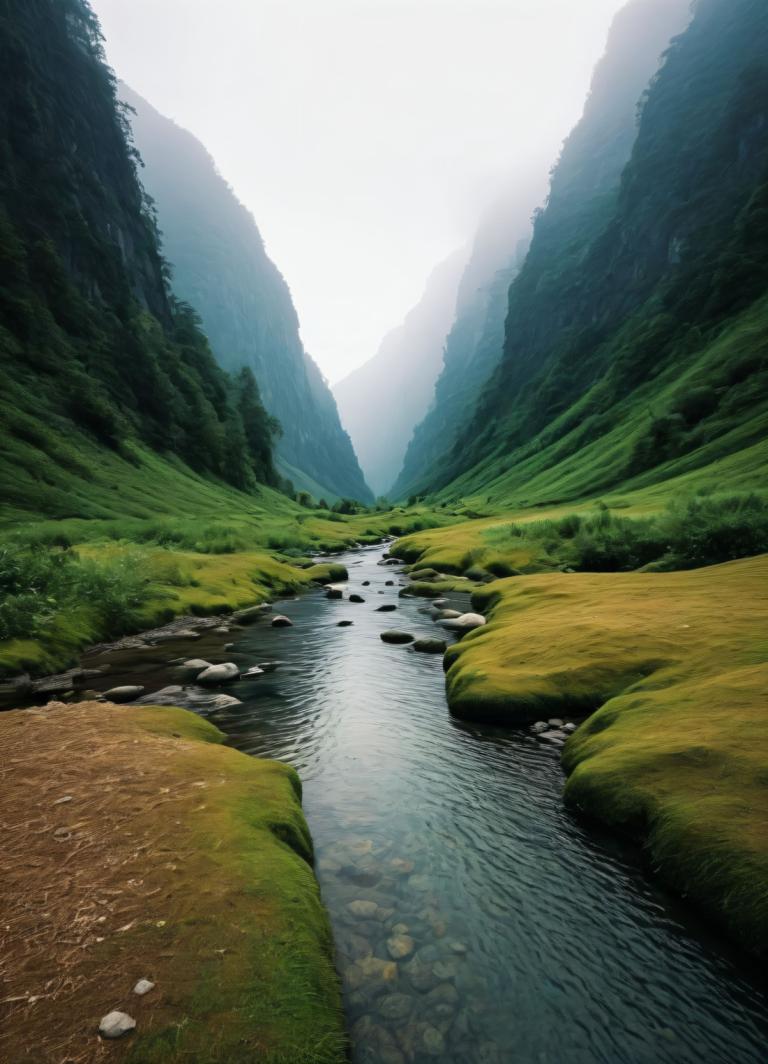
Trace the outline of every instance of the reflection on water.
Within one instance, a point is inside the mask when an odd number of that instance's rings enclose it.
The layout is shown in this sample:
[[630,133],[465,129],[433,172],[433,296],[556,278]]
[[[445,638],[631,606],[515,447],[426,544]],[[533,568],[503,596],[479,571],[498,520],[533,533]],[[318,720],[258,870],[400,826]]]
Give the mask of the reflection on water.
[[[761,990],[641,875],[625,848],[589,833],[562,809],[559,755],[525,734],[462,726],[450,720],[445,701],[441,660],[380,642],[379,632],[396,626],[418,635],[436,634],[423,600],[402,599],[384,582],[394,574],[377,564],[381,551],[349,554],[350,588],[367,598],[363,604],[327,600],[320,591],[281,606],[296,626],[278,631],[261,624],[242,634],[230,656],[241,665],[280,660],[281,668],[233,689],[245,704],[213,718],[240,749],[293,763],[304,781],[304,805],[316,845],[318,875],[334,927],[355,1063],[398,1064],[436,1060],[450,1064],[699,1064],[765,1062],[768,1012]],[[376,613],[382,602],[397,602],[397,613]]]

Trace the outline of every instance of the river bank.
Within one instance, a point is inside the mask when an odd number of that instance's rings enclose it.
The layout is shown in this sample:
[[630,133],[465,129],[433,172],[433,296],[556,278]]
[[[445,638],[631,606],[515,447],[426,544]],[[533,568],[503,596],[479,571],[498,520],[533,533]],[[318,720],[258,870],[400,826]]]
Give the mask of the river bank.
[[[742,948],[763,957],[768,951],[768,804],[764,782],[768,764],[768,743],[763,725],[768,672],[764,633],[768,625],[768,555],[675,572],[538,572],[492,581],[473,593],[473,607],[489,615],[489,623],[448,650],[445,658],[447,699],[452,713],[460,719],[516,727],[572,713],[589,718],[564,745],[565,800],[592,819],[643,842],[651,869],[723,928]],[[393,549],[412,560],[411,569],[441,558],[441,542],[450,545],[474,532],[472,527],[416,535]]]
[[[109,1057],[137,1064],[263,1060],[275,1064],[340,1064],[345,1059],[344,1036],[329,928],[311,868],[312,846],[301,810],[298,777],[288,766],[250,758],[222,746],[223,735],[209,723],[184,710],[91,703],[52,705],[0,715],[5,836],[2,870],[4,907],[1,1059],[89,1062]],[[104,1017],[117,1011],[136,1027],[117,1042],[102,1041],[96,1031]],[[151,985],[145,994],[136,989],[142,980]]]
[[[275,605],[293,624],[274,628],[265,616],[240,631],[203,634],[191,653],[234,663],[242,676],[200,712],[243,753],[289,763],[302,777],[305,815],[314,840],[315,869],[333,928],[354,1064],[504,1064],[511,1058],[530,1064],[544,1056],[582,1064],[605,1058],[623,1064],[761,1063],[768,1030],[768,1006],[759,978],[687,908],[649,881],[634,850],[572,817],[563,804],[560,750],[523,731],[462,722],[447,714],[441,658],[383,642],[380,635],[393,627],[417,639],[454,635],[437,627],[432,600],[412,595],[401,565],[383,565],[380,548],[349,553],[336,559],[350,574],[338,598],[319,588]],[[181,640],[145,650],[124,644],[89,655],[84,665],[112,665],[96,684],[141,684],[150,698],[176,677],[174,660],[189,650]],[[451,591],[448,604],[463,613],[469,606],[469,594]],[[455,647],[466,653],[481,636],[468,634]],[[270,667],[256,675],[246,675],[258,663]]]

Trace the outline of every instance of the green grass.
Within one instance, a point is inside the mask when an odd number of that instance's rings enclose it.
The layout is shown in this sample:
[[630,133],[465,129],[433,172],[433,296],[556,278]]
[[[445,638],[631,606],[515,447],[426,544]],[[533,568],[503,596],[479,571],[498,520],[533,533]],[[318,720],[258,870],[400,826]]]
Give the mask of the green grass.
[[654,866],[671,886],[694,900],[748,949],[768,950],[768,735],[765,728],[765,693],[768,682],[768,555],[710,567],[671,573],[543,574],[500,580],[474,593],[474,607],[491,613],[489,623],[450,648],[446,654],[448,698],[452,713],[464,719],[516,725],[554,716],[591,715],[564,747],[568,801],[594,818],[643,838]]

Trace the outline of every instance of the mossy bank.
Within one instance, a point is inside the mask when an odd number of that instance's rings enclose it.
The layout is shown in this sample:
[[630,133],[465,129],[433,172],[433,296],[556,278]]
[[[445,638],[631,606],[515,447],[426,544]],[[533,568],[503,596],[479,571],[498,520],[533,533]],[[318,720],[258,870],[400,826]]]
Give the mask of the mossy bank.
[[768,555],[720,565],[673,573],[551,573],[498,580],[474,594],[475,607],[490,612],[490,622],[449,649],[446,657],[448,698],[452,712],[461,718],[520,726],[541,718],[568,715],[589,716],[564,747],[567,802],[590,816],[644,840],[651,863],[669,884],[719,921],[743,946],[760,953],[768,950],[768,791],[768,740],[765,729],[765,695],[768,683]]
[[[8,712],[0,717],[4,758],[3,788],[6,801],[23,812],[6,835],[2,867],[6,974],[1,1059],[26,1060],[31,1046],[40,1064],[70,1059],[85,1063],[102,1059],[106,1046],[96,1034],[101,1018],[114,1009],[135,1019],[136,1031],[109,1045],[111,1058],[135,1064],[238,1064],[258,1060],[270,1064],[339,1064],[346,1059],[339,991],[332,959],[332,940],[311,866],[312,846],[300,805],[300,783],[287,765],[255,759],[220,745],[224,737],[213,726],[184,710],[87,704]],[[156,984],[144,997],[132,992],[140,978]]]

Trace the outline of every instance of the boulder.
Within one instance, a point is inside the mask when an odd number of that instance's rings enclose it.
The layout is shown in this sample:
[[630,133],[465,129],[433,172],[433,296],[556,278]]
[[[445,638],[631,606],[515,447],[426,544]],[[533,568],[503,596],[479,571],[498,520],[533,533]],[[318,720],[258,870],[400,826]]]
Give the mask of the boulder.
[[288,627],[293,626],[293,622],[286,616],[282,615],[277,615],[272,619],[271,624],[272,627]]
[[358,594],[352,594],[349,596],[349,600],[351,603],[360,604],[365,602],[364,598]]
[[105,699],[114,703],[126,703],[134,701],[140,697],[145,689],[143,686],[129,685],[115,687],[103,693]]
[[198,674],[195,681],[200,684],[213,686],[235,680],[240,677],[240,671],[237,665],[231,662],[214,665],[211,665]]
[[381,606],[376,608],[376,612],[390,612],[394,611],[398,608],[396,604],[384,604]]
[[435,638],[423,638],[416,640],[413,644],[413,649],[419,652],[431,654],[443,654],[447,648],[446,641]]
[[343,599],[343,593],[341,589],[332,587],[328,587],[326,590],[326,597],[329,599]]
[[412,635],[401,631],[393,630],[381,632],[380,637],[384,642],[392,644],[405,644],[414,642],[415,637]]

